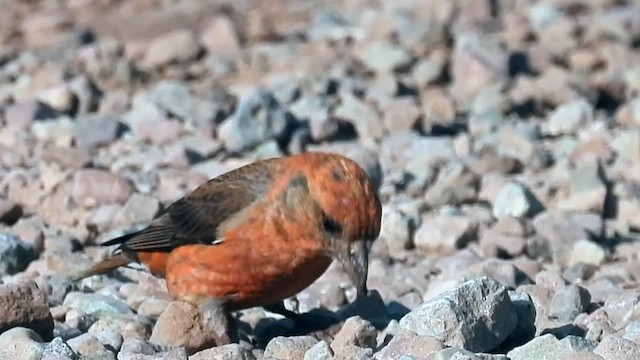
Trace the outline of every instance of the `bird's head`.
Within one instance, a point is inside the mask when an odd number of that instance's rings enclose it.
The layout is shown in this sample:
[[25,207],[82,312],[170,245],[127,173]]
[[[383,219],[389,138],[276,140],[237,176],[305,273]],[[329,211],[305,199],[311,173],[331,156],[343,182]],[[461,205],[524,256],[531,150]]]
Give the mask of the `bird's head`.
[[321,210],[320,219],[320,226],[325,241],[324,245],[329,254],[340,262],[357,289],[358,297],[365,295],[368,291],[366,285],[368,274],[369,253],[372,243],[379,235],[380,231],[382,210],[380,201],[370,179],[363,169],[355,162],[345,157],[339,155],[320,153],[310,158],[310,169],[307,175],[309,191]]

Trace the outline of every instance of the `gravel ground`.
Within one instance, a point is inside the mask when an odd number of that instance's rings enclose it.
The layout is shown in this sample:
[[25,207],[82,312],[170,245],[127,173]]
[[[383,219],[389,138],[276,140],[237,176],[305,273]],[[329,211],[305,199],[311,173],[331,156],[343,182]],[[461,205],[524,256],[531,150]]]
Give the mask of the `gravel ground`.
[[[266,1],[75,0],[0,0],[0,359],[132,359],[431,359],[435,360],[640,359],[640,290],[635,276],[640,270],[640,51],[640,2],[623,0],[459,1],[274,0]],[[322,150],[343,153],[361,163],[378,187],[384,204],[382,232],[372,251],[369,284],[373,294],[354,304],[355,292],[342,270],[335,265],[313,285],[285,303],[291,310],[336,318],[337,324],[323,332],[297,334],[289,321],[258,308],[239,313],[242,342],[192,353],[162,344],[195,341],[207,333],[174,334],[175,322],[188,321],[188,310],[168,298],[164,282],[134,268],[70,283],[68,276],[104,257],[109,250],[96,245],[150,221],[164,207],[209,178],[252,161],[306,150]]]

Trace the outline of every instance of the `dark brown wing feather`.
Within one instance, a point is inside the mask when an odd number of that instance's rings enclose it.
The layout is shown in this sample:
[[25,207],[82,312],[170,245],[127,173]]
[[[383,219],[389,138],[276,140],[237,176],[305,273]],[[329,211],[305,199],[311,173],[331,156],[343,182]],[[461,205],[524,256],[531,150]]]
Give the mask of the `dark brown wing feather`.
[[124,251],[170,251],[176,247],[183,245],[196,243],[213,244],[219,241],[217,228],[224,222],[265,195],[271,182],[270,172],[264,161],[245,166],[224,174],[205,183],[183,198],[173,203],[146,228],[140,231],[125,235],[101,244],[105,246],[121,244],[119,248]]

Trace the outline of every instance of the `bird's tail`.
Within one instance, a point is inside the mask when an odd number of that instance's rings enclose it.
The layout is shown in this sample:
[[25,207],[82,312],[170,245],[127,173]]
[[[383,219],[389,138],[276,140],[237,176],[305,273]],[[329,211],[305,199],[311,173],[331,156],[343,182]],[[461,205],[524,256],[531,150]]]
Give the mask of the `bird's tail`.
[[78,281],[91,276],[103,274],[107,273],[114,270],[119,267],[127,265],[130,263],[136,261],[129,254],[123,252],[116,254],[111,257],[96,264],[90,268],[81,272],[73,277],[73,282]]

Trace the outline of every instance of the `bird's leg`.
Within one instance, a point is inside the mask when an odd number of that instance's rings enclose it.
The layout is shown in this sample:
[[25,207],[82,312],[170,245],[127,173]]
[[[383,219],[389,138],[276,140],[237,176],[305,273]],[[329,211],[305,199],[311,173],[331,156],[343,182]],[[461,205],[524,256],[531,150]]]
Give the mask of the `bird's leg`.
[[210,331],[216,335],[217,346],[233,343],[238,343],[239,339],[237,327],[235,320],[228,309],[225,301],[220,299],[208,298],[198,304],[201,314],[203,324],[206,330]]

